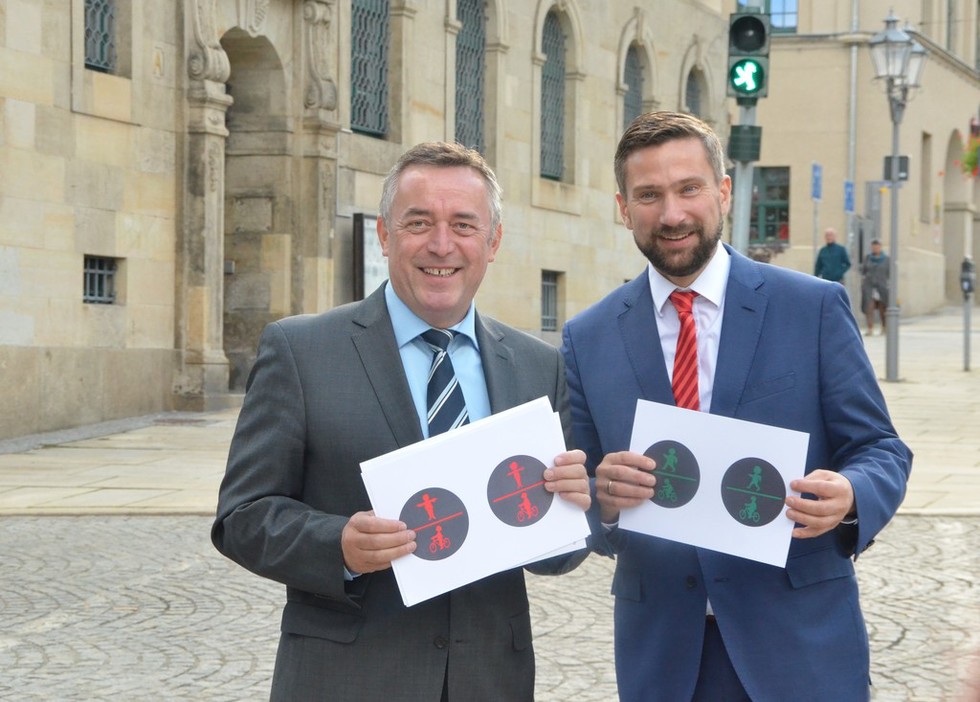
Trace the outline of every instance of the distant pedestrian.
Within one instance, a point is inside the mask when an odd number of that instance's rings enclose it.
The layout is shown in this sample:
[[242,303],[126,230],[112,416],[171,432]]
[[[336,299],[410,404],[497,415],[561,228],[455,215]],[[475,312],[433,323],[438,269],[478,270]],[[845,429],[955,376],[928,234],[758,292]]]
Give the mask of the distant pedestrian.
[[889,263],[888,256],[883,253],[881,242],[875,238],[871,243],[871,253],[867,255],[861,266],[862,282],[862,308],[866,314],[867,324],[867,334],[872,336],[874,329],[874,317],[876,309],[879,315],[883,334],[886,327],[886,310],[888,298],[889,276]]
[[825,246],[821,248],[816,259],[814,275],[833,282],[842,282],[845,274],[852,265],[846,247],[836,243],[836,230],[828,227],[825,231]]

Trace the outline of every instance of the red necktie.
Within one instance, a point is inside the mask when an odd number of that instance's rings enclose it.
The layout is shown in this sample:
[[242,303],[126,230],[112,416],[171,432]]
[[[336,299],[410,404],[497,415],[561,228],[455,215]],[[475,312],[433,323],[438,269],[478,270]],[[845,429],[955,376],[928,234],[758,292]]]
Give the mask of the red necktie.
[[680,322],[680,327],[674,361],[672,388],[677,407],[699,410],[698,368],[696,330],[692,310],[694,298],[699,294],[695,292],[676,290],[668,296],[677,311]]

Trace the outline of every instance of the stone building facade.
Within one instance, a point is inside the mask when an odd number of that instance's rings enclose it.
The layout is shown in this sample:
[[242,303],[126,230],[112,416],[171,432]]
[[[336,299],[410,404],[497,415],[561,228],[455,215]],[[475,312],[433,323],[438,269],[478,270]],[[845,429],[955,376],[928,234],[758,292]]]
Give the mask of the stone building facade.
[[[481,310],[555,343],[563,321],[642,269],[645,264],[617,215],[611,162],[618,137],[632,113],[656,108],[694,111],[726,137],[739,110],[725,92],[728,18],[738,0],[177,0],[0,0],[0,370],[5,390],[0,407],[0,439],[165,410],[215,408],[239,402],[262,325],[285,315],[322,311],[355,299],[376,287],[385,270],[372,235],[383,176],[406,147],[438,138],[477,144],[497,172],[504,190],[504,242],[477,299]],[[811,221],[838,226],[858,253],[857,226],[831,194],[853,170],[858,211],[888,149],[886,99],[873,87],[866,45],[889,8],[880,0],[778,3],[790,26],[773,38],[770,94],[757,108],[764,135],[760,168],[779,169],[786,239],[773,263],[808,270],[812,265]],[[978,194],[954,166],[965,145],[967,120],[977,112],[976,4],[956,0],[963,17],[952,22],[936,2],[894,2],[896,13],[916,23],[931,52],[925,87],[908,109],[903,136],[915,163],[930,164],[902,190],[903,266],[903,312],[929,310],[950,299],[950,272],[970,249]],[[826,199],[815,214],[806,177],[812,160],[823,161]],[[752,209],[764,232],[766,207]]]
[[[788,214],[788,236],[771,262],[812,273],[816,247],[823,246],[823,229],[830,225],[839,231],[838,242],[848,245],[854,264],[869,252],[870,239],[879,237],[888,253],[891,230],[891,194],[883,160],[892,153],[892,124],[883,81],[875,80],[868,40],[883,29],[890,10],[928,53],[919,88],[912,90],[899,127],[899,154],[908,157],[908,176],[898,190],[898,299],[902,315],[923,315],[945,304],[963,304],[959,284],[960,265],[967,255],[975,262],[980,256],[980,237],[973,235],[978,225],[980,194],[976,177],[964,172],[963,163],[970,137],[970,125],[980,119],[980,17],[974,0],[925,1],[921,0],[831,0],[780,4],[792,8],[792,30],[772,33],[769,97],[759,101],[756,120],[763,128],[761,159],[756,165],[756,199]],[[856,271],[844,279],[857,309],[861,297],[859,276]],[[822,199],[813,200],[812,174],[814,162],[822,168]],[[845,209],[845,184],[853,183],[853,215]],[[772,190],[783,190],[768,198],[762,175],[771,175]],[[758,219],[759,244],[766,243],[764,216]],[[733,122],[739,122],[738,110],[733,110]]]
[[[376,283],[380,262],[370,237],[384,175],[401,152],[418,141],[456,138],[457,129],[472,127],[472,104],[457,100],[457,42],[473,36],[471,0],[177,0],[0,0],[0,358],[5,390],[0,409],[0,439],[169,409],[208,409],[239,401],[261,327],[280,316],[321,311],[351,300]],[[693,109],[725,133],[729,112],[722,79],[727,21],[722,1],[647,0],[625,3],[594,0],[479,0],[482,148],[505,191],[504,243],[477,301],[483,311],[554,341],[563,320],[644,267],[629,235],[617,220],[611,160],[627,109]],[[357,74],[380,20],[384,22],[384,79]],[[387,113],[381,132],[359,128],[354,101],[379,88],[385,84],[369,114]],[[546,173],[541,154],[560,164]]]

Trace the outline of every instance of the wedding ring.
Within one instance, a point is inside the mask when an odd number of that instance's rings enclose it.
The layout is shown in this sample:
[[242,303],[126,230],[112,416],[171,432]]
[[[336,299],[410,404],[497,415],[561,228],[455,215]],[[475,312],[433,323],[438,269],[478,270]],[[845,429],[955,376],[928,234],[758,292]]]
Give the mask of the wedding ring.
[[613,496],[612,487],[613,482],[614,484],[614,480],[610,479],[607,483],[607,487],[606,489],[607,493],[611,496]]

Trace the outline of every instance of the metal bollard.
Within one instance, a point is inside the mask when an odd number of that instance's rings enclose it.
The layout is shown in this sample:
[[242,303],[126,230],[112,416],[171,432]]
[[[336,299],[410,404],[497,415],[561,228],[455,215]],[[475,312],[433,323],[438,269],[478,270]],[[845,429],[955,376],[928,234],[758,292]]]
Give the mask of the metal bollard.
[[969,371],[971,354],[970,344],[971,330],[972,294],[974,294],[976,283],[976,275],[975,264],[968,255],[964,259],[961,265],[961,273],[960,278],[961,286],[964,296],[964,371]]

